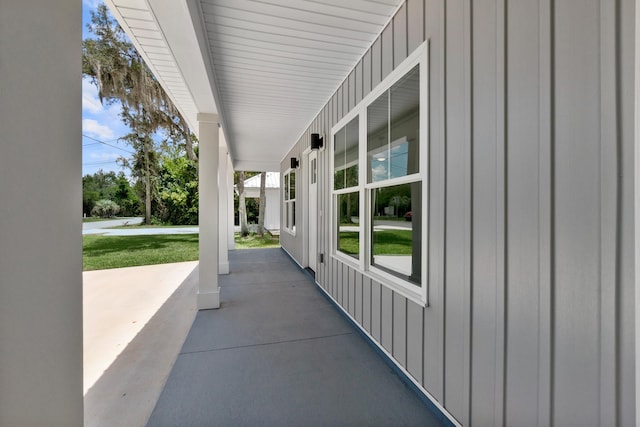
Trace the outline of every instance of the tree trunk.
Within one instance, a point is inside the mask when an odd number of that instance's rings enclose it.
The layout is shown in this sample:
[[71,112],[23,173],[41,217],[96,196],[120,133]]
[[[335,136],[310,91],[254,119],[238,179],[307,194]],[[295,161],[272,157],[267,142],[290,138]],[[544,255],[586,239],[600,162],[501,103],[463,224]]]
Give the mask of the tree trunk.
[[245,191],[244,186],[244,182],[245,178],[244,171],[238,171],[238,181],[237,185],[239,197],[239,208],[238,206],[239,213],[239,218],[241,233],[242,236],[246,236],[249,234],[248,230],[246,208]]
[[150,180],[148,176],[146,177],[145,188],[145,224],[150,225],[151,223],[151,218],[150,220],[151,212],[151,197]]
[[259,206],[258,229],[258,235],[263,238],[264,234],[264,228],[266,209],[266,172],[261,172],[260,191]]
[[146,165],[145,188],[145,224],[150,225],[151,223],[150,217],[151,215],[151,185],[150,174],[149,161],[147,148],[145,143],[145,161]]

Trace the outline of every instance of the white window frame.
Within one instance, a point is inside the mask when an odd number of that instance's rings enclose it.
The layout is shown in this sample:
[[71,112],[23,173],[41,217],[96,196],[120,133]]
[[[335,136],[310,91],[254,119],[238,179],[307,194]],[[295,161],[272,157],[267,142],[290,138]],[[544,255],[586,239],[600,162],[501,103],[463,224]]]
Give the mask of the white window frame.
[[[283,197],[282,198],[283,230],[294,236],[296,235],[295,206],[298,193],[297,188],[298,177],[295,169],[289,168],[283,173],[282,180]],[[289,199],[291,190],[290,183],[290,175],[292,172],[296,174],[295,185],[295,196],[293,199]],[[292,227],[289,227],[289,223],[288,218],[292,218]]]
[[[331,251],[332,255],[356,269],[363,270],[365,265],[362,237],[364,220],[363,215],[363,199],[364,193],[362,184],[363,182],[361,156],[360,149],[362,145],[363,137],[363,124],[360,116],[359,121],[358,150],[358,185],[356,186],[335,190],[335,135],[360,114],[358,108],[355,108],[341,120],[342,126],[334,126],[331,133],[330,152],[330,168],[331,210],[332,213],[331,218],[332,229],[331,236]],[[338,236],[337,229],[338,225],[337,198],[341,194],[358,193],[359,209],[360,214],[358,227],[359,237],[359,251],[358,258],[353,257],[345,253],[338,250]]]
[[[429,305],[428,260],[429,192],[429,130],[428,126],[429,108],[429,60],[429,44],[427,40],[419,47],[394,70],[357,105],[331,129],[330,181],[331,197],[331,256],[357,269],[366,276],[375,280],[413,301],[425,307]],[[420,80],[419,157],[419,172],[408,175],[370,183],[367,182],[368,165],[367,140],[367,107],[417,65],[420,65],[419,72]],[[421,182],[422,241],[421,256],[422,269],[420,286],[371,265],[371,237],[369,233],[371,226],[371,193],[373,189],[409,183]],[[358,186],[334,191],[334,171],[335,134],[357,116],[359,116],[359,165]],[[359,192],[359,231],[360,243],[359,260],[337,250],[338,227],[337,195]]]

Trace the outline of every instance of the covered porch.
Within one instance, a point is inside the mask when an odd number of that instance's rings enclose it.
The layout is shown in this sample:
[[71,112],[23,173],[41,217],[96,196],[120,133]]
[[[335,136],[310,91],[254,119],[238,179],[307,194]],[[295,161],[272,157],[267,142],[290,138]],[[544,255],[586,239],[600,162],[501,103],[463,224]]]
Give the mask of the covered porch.
[[281,249],[232,250],[229,257],[231,274],[219,277],[223,299],[220,310],[195,311],[199,273],[196,262],[137,267],[85,273],[85,426],[96,427],[119,425],[291,425],[449,425],[432,413],[432,406],[407,386],[406,379],[376,352],[354,325],[346,319],[314,283],[308,272],[302,269]]
[[220,310],[205,310],[198,313],[148,423],[149,426],[203,425],[237,426],[330,425],[334,426],[379,425],[412,426],[431,426],[450,425],[436,415],[382,358],[358,331],[323,294],[306,271],[302,269],[280,248],[231,251],[229,257],[231,274],[219,277],[223,298]]

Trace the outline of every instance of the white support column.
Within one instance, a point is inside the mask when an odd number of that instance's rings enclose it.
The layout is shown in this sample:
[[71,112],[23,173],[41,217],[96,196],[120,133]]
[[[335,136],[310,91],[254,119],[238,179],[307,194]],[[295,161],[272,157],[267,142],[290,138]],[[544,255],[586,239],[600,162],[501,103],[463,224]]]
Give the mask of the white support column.
[[199,286],[197,304],[199,310],[219,308],[220,304],[218,280],[218,252],[219,248],[218,235],[219,210],[218,205],[218,173],[219,141],[218,116],[214,114],[207,114],[199,113],[197,117],[199,128],[199,229],[200,233],[199,244]]
[[[219,168],[218,172],[219,182],[219,219],[218,223],[219,227],[219,274],[229,274],[228,243],[228,193],[227,187],[229,187],[227,169],[227,159],[228,155],[226,146],[219,146]],[[224,137],[221,128],[220,135],[221,141]]]
[[81,208],[82,198],[81,177],[82,173],[81,38],[81,2],[76,0],[31,0],[27,2],[0,1],[0,128],[2,132],[0,139],[0,426],[83,426],[83,316]]
[[234,208],[234,172],[230,157],[227,155],[227,175],[228,183],[227,187],[228,207],[228,250],[235,250],[235,233],[234,229],[235,224],[234,219],[235,215]]

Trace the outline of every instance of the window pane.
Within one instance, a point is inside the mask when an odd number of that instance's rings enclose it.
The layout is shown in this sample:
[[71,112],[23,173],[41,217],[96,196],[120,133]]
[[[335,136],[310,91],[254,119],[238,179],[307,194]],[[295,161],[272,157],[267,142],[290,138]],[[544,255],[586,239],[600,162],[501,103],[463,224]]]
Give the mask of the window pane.
[[296,221],[296,205],[295,201],[291,201],[293,202],[290,202],[292,208],[291,219],[291,228],[294,232],[295,231]]
[[291,171],[289,175],[289,199],[291,200],[295,199],[296,195],[295,196],[296,184],[295,186],[296,180],[296,175],[294,171]]
[[284,179],[284,199],[285,201],[289,199],[289,174],[285,174]]
[[360,251],[359,238],[359,192],[350,193],[337,195],[338,221],[337,228],[337,246],[338,250],[357,259]]
[[358,184],[358,161],[359,153],[358,155],[359,137],[359,117],[356,117],[346,125],[345,148],[345,188],[357,186]]
[[390,92],[391,101],[390,106],[390,154],[389,158],[390,178],[398,177],[419,172],[419,66],[417,66],[391,87]]
[[359,116],[353,119],[344,127],[335,134],[334,139],[334,189],[341,189],[358,185],[358,167],[359,125]]
[[289,203],[285,203],[284,205],[285,221],[285,228],[289,229],[291,228],[290,224],[290,220]]
[[419,66],[416,66],[397,82],[387,91],[370,104],[368,108],[367,124],[368,182],[376,182],[419,172],[419,91],[420,87],[419,74]]
[[406,279],[420,286],[421,280],[421,186],[420,182],[373,189],[371,191],[372,218],[371,239],[371,264],[399,277]]
[[389,175],[389,164],[388,160],[389,156],[388,131],[388,107],[389,97],[388,90],[367,107],[367,132],[368,174],[367,182],[375,182],[388,179]]
[[311,162],[311,184],[316,184],[317,180],[317,159],[313,158]]
[[335,134],[334,139],[334,189],[340,189],[344,188],[344,180],[345,158],[345,146],[346,126],[339,131]]

